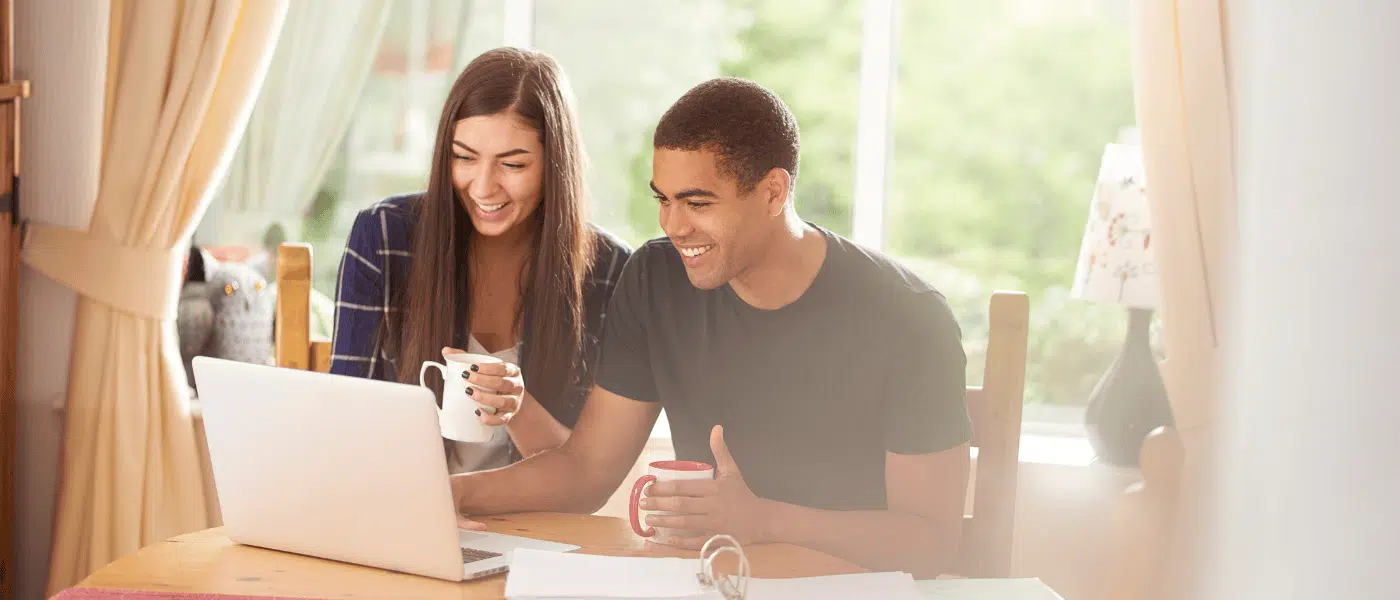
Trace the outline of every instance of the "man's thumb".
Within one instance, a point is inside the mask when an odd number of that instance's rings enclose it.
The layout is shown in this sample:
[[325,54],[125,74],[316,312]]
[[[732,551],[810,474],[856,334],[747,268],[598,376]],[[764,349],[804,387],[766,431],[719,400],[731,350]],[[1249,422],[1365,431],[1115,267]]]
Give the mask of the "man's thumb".
[[733,473],[738,473],[738,467],[728,449],[724,439],[724,434],[722,426],[716,425],[712,430],[710,443],[716,463],[717,474],[721,475]]

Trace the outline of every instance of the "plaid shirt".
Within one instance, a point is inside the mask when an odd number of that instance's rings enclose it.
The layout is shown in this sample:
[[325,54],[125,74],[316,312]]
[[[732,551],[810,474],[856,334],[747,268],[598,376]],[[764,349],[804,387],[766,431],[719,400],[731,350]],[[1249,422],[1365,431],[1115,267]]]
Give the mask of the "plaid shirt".
[[[408,194],[385,199],[360,212],[354,222],[338,272],[331,373],[394,381],[396,364],[378,343],[378,329],[386,313],[398,308],[391,306],[394,284],[401,284],[407,275],[411,258],[409,234],[414,218],[411,205],[420,194]],[[595,228],[598,237],[593,268],[584,284],[584,362],[567,375],[572,387],[572,396],[563,405],[574,407],[571,415],[553,415],[567,426],[572,427],[593,380],[592,367],[595,363],[607,305],[630,250],[624,241]],[[528,361],[529,347],[521,347],[521,363]]]

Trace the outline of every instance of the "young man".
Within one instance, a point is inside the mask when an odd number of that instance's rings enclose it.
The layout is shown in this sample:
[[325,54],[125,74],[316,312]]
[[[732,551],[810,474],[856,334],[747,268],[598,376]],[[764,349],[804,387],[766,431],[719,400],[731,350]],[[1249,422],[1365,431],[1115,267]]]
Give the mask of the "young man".
[[624,269],[607,314],[595,386],[567,443],[501,470],[454,476],[453,489],[460,510],[466,515],[514,511],[593,511],[602,506],[637,459],[663,406],[667,411],[678,458],[715,464],[715,480],[654,483],[641,508],[677,513],[647,518],[649,525],[704,532],[702,537],[659,541],[696,548],[715,532],[733,535],[743,543],[786,542],[818,549],[875,570],[903,570],[930,577],[948,568],[958,546],[969,463],[970,424],[964,398],[964,357],[958,327],[943,297],[915,275],[885,257],[799,219],[792,200],[800,147],[796,121],[780,98],[755,83],[727,78],[702,83],[680,98],[656,126],[653,183],[665,237],[637,249]]

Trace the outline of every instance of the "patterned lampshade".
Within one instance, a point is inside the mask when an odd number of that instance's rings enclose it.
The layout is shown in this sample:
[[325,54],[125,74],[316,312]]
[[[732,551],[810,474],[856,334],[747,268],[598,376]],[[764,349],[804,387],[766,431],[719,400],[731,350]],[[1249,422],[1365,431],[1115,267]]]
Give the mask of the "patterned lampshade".
[[1153,256],[1151,223],[1140,146],[1109,144],[1106,148],[1094,190],[1071,295],[1081,299],[1120,304],[1135,308],[1156,309],[1159,298],[1158,270]]

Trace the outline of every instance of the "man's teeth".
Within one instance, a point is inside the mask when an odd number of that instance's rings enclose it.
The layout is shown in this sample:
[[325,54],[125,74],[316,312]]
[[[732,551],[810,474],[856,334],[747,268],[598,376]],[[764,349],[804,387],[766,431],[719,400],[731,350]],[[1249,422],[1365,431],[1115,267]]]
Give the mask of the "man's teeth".
[[478,206],[482,212],[488,213],[492,213],[498,211],[506,205],[506,203],[490,204],[482,204],[478,203]]
[[714,247],[712,244],[707,246],[692,248],[680,248],[680,252],[686,257],[693,258],[697,257],[707,252]]

